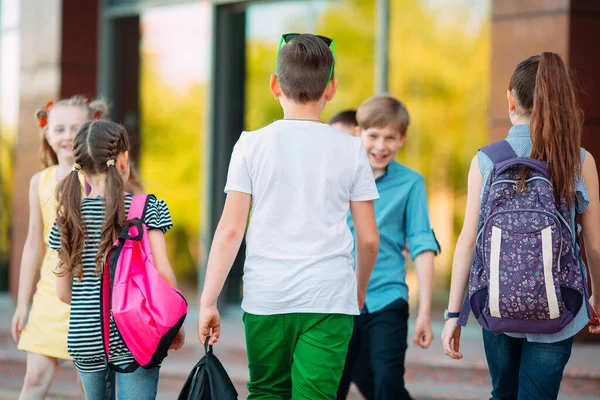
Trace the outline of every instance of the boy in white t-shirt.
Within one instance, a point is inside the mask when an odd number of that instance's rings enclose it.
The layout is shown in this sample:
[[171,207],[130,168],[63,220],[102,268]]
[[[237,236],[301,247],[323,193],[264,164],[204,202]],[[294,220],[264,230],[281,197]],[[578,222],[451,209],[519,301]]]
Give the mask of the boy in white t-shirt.
[[[243,132],[233,150],[226,184],[227,200],[211,247],[199,315],[199,339],[203,343],[210,334],[210,345],[216,342],[220,334],[220,320],[216,302],[242,241],[251,203],[252,207],[246,238],[247,249],[244,271],[244,292],[243,307],[250,377],[248,398],[334,399],[343,368],[353,325],[353,315],[357,315],[364,302],[366,287],[377,255],[379,240],[372,200],[378,197],[373,175],[361,141],[320,122],[321,109],[334,97],[338,81],[333,77],[334,64],[332,39],[308,34],[285,34],[281,39],[275,74],[271,76],[270,86],[273,96],[280,101],[285,117],[255,132]],[[352,235],[346,223],[348,209],[352,214],[356,232],[356,273],[351,252],[354,246]]]

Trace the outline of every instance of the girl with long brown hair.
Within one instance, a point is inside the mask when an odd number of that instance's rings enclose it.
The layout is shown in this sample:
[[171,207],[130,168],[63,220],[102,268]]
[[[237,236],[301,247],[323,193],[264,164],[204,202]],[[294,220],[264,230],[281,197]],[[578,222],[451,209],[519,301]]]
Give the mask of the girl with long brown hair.
[[[593,156],[581,148],[582,112],[577,106],[575,92],[568,71],[559,55],[547,52],[529,58],[519,63],[512,75],[507,93],[509,117],[513,125],[506,140],[517,157],[526,157],[546,163],[549,167],[549,176],[557,203],[570,207],[571,220],[567,222],[570,232],[577,232],[576,213],[580,215],[593,293],[600,293],[600,204],[597,169]],[[572,315],[572,320],[556,333],[531,333],[493,332],[483,329],[483,339],[493,387],[491,399],[554,399],[558,397],[563,371],[570,357],[574,336],[587,325],[590,317],[586,298]],[[468,200],[463,228],[457,242],[453,265],[452,278],[446,321],[442,337],[443,350],[450,358],[461,359],[460,344],[461,327],[458,323],[458,315],[463,303],[476,246],[479,224],[482,189],[494,170],[494,163],[489,156],[480,151],[473,159],[468,178]],[[572,248],[583,277],[585,271],[578,242],[574,241]],[[589,301],[593,310],[600,313],[600,300],[592,296]],[[600,328],[590,327],[590,333],[600,333]],[[528,268],[524,259],[517,267]],[[515,191],[519,191],[520,186],[515,184]]]
[[[71,359],[67,351],[67,335],[69,315],[69,307],[57,299],[54,271],[58,262],[57,252],[48,247],[48,234],[56,216],[56,205],[54,194],[57,183],[67,176],[73,165],[72,143],[76,132],[83,123],[94,118],[101,118],[107,111],[107,105],[99,100],[89,101],[83,96],[75,96],[55,102],[50,102],[36,112],[35,117],[41,129],[41,160],[45,168],[31,177],[29,193],[29,226],[22,256],[16,310],[12,320],[12,332],[13,340],[18,343],[18,349],[28,352],[26,373],[20,399],[44,399],[52,380],[59,359]],[[35,280],[38,273],[40,277],[33,294]],[[28,303],[33,299],[31,309]]]
[[[124,190],[130,175],[128,134],[122,126],[109,121],[95,120],[82,125],[73,142],[74,165],[71,172],[59,185],[56,192],[57,202],[57,218],[50,233],[49,243],[52,248],[58,251],[57,293],[60,300],[71,305],[68,339],[68,350],[80,374],[86,398],[90,400],[101,400],[114,398],[114,374],[108,370],[102,339],[100,315],[100,277],[109,251],[124,226],[133,196]],[[170,285],[175,286],[176,280],[167,256],[164,234],[172,225],[170,214],[165,202],[150,195],[143,218],[149,230],[148,236],[157,270]],[[156,398],[159,370],[139,368],[131,373],[117,374],[119,389],[118,399],[144,400]],[[111,361],[119,366],[130,364],[134,360],[111,320],[109,353]],[[82,193],[79,176],[81,172],[91,187],[86,197]],[[183,329],[170,348],[177,349],[183,345]]]

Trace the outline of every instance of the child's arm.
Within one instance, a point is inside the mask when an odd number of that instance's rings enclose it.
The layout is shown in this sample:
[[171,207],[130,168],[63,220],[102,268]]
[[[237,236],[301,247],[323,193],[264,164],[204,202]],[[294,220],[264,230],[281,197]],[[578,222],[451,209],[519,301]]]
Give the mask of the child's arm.
[[441,250],[431,227],[425,183],[424,179],[420,177],[410,188],[405,213],[405,229],[409,251],[414,260],[419,283],[419,307],[418,316],[416,320],[413,341],[415,345],[425,349],[429,347],[433,339],[433,334],[431,324],[431,308],[434,266],[434,256]]
[[217,300],[240,247],[245,232],[251,200],[250,194],[229,190],[222,215],[215,233],[210,251],[201,299],[198,327],[199,341],[203,343],[210,334],[210,345],[214,344],[220,336],[220,318],[217,308]]
[[431,307],[433,287],[434,263],[434,259],[435,255],[433,251],[425,251],[417,255],[414,260],[419,284],[419,308],[413,341],[415,345],[425,349],[429,347],[433,339],[433,334],[431,328]]
[[356,275],[358,291],[358,308],[362,309],[365,299],[368,283],[377,257],[379,246],[379,234],[374,212],[374,208],[373,201],[350,201],[350,209],[352,218],[355,229],[356,239]]
[[12,322],[12,337],[16,343],[27,318],[29,303],[32,296],[33,286],[36,275],[41,266],[43,257],[45,252],[43,237],[43,223],[38,190],[39,185],[40,173],[36,173],[30,180],[29,195],[29,220],[28,231],[22,254],[20,269],[18,293],[17,298],[17,305]]
[[168,258],[165,237],[164,239],[164,234],[161,229],[152,229],[148,231],[148,237],[156,269],[164,280],[173,287],[177,287],[176,278],[171,266]]
[[72,292],[72,286],[73,276],[70,272],[62,273],[59,268],[59,273],[56,278],[56,287],[57,295],[60,301],[67,304],[71,304]]
[[[589,204],[582,215],[581,221],[588,266],[590,273],[592,292],[590,303],[597,316],[600,312],[600,201],[598,177],[595,161],[591,154],[587,153],[586,154],[582,169],[582,176],[584,180],[588,191],[589,199]],[[589,326],[590,333],[600,334],[600,326]]]
[[[483,180],[478,163],[477,156],[475,156],[472,161],[469,173],[468,182],[468,192],[465,216],[462,230],[457,241],[453,262],[449,302],[448,303],[448,310],[452,312],[460,312],[461,310],[467,288],[471,266],[475,249],[479,214],[481,201],[480,197]],[[444,330],[441,337],[444,350],[449,357],[455,359],[461,359],[462,355],[459,351],[459,345],[461,329],[457,322],[457,318],[452,318],[445,322]]]

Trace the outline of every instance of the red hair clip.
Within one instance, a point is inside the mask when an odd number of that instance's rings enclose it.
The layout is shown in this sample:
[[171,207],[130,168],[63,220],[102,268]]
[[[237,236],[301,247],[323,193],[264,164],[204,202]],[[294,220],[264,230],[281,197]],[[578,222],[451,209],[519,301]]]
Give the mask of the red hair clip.
[[53,106],[53,101],[50,101],[45,105],[44,110],[46,114],[49,113],[49,112]]
[[53,101],[49,101],[45,106],[43,110],[44,110],[44,114],[39,120],[39,125],[42,129],[46,127],[47,125],[47,117],[50,110],[52,109],[53,105]]

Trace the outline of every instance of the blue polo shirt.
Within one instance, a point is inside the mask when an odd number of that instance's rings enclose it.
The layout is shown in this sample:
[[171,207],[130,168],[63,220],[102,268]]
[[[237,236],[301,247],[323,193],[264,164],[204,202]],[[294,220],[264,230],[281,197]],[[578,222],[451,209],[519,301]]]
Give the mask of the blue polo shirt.
[[[408,301],[408,287],[406,283],[406,260],[401,251],[408,245],[412,259],[426,251],[432,251],[437,254],[440,248],[430,224],[424,178],[417,172],[393,160],[383,175],[376,179],[376,184],[380,197],[374,201],[375,214],[380,236],[380,246],[378,256],[368,286],[364,311],[377,312],[393,302],[401,298]],[[348,215],[348,224],[355,239],[354,227],[350,215]]]

